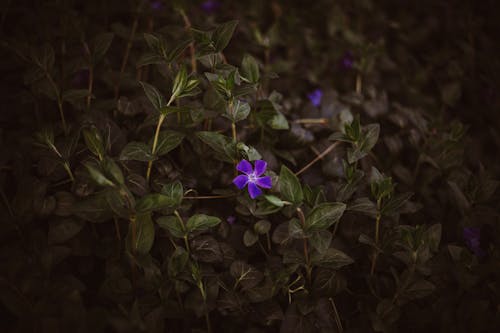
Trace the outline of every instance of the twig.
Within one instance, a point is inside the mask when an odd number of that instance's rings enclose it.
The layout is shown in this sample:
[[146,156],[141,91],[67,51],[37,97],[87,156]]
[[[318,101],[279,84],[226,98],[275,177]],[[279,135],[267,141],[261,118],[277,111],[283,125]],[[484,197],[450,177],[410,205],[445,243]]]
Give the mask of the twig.
[[343,333],[343,328],[341,323],[340,316],[339,315],[335,304],[333,298],[330,297],[329,300],[332,306],[332,307],[334,314],[335,319],[338,329],[339,333]]
[[[191,63],[191,69],[192,73],[196,73],[197,71],[197,65],[195,52],[194,41],[189,44]],[[190,30],[192,26],[190,21],[184,10],[180,10],[180,13],[183,18],[185,24],[185,28],[188,32]]]
[[299,175],[305,171],[329,153],[337,146],[341,143],[338,141],[333,143],[327,148],[319,155],[309,163],[297,172],[296,171],[295,175]]

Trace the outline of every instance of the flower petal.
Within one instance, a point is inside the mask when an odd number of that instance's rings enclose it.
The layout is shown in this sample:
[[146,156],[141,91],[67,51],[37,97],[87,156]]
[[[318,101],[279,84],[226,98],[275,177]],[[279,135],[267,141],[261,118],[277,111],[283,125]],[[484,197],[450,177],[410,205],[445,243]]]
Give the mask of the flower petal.
[[248,191],[251,198],[254,199],[262,194],[262,192],[257,186],[255,183],[249,182],[248,185]]
[[271,177],[267,176],[263,177],[261,177],[257,178],[255,182],[258,186],[266,189],[270,189],[272,186],[272,182]]
[[256,160],[255,162],[255,166],[254,171],[256,176],[260,176],[266,171],[267,167],[267,162],[266,162],[263,160]]
[[246,160],[241,160],[236,167],[237,170],[244,173],[248,175],[252,173],[253,172],[253,168],[251,164],[251,163]]
[[233,184],[235,184],[239,189],[243,189],[248,182],[248,176],[244,175],[239,175],[233,179]]

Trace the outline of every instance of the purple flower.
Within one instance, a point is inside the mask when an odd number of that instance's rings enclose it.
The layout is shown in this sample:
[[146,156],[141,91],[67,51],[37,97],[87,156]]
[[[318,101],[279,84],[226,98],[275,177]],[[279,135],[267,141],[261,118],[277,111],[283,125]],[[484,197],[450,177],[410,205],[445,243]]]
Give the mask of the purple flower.
[[158,0],[156,1],[151,1],[151,8],[154,10],[159,10],[163,7],[162,2],[163,1]]
[[243,189],[248,184],[248,192],[251,198],[254,199],[262,194],[262,190],[258,187],[269,189],[272,187],[272,182],[269,176],[260,177],[266,170],[267,166],[267,162],[260,160],[255,161],[255,170],[252,166],[251,163],[246,160],[243,160],[237,164],[237,170],[243,173],[243,175],[240,175],[234,178],[233,182],[239,189]]
[[220,6],[220,2],[215,0],[205,0],[201,5],[202,10],[209,14],[217,10]]
[[227,224],[233,225],[235,223],[236,219],[236,217],[234,216],[228,216],[226,220],[229,223]]
[[463,230],[463,236],[466,246],[478,257],[482,257],[486,254],[484,250],[481,248],[480,243],[481,234],[480,232],[480,228],[476,227],[465,227]]
[[349,51],[348,50],[343,56],[341,60],[341,66],[345,69],[350,69],[353,67],[354,63],[354,61],[352,53]]
[[323,92],[319,89],[317,89],[307,95],[312,104],[316,107],[319,107],[321,103],[321,98],[322,100]]

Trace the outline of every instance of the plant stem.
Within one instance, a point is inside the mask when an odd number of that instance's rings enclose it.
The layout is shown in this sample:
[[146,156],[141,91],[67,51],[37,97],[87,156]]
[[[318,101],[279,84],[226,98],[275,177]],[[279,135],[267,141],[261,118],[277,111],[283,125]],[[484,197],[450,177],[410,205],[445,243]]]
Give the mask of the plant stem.
[[333,298],[330,297],[329,300],[332,306],[332,307],[334,314],[335,319],[339,333],[343,333],[343,329],[340,318],[334,301]]
[[[194,41],[189,44],[191,63],[191,72],[193,73],[197,72],[197,65],[195,52]],[[184,10],[181,9],[180,12],[185,24],[185,28],[188,32],[190,30],[192,26],[190,21]]]
[[92,66],[90,66],[89,69],[89,75],[88,90],[88,94],[86,103],[87,111],[87,113],[90,109],[92,92],[93,90],[94,71]]
[[74,178],[72,171],[71,171],[69,163],[66,160],[63,164],[64,168],[65,169],[67,173],[70,178],[71,182],[74,182],[75,179]]
[[[159,134],[162,124],[165,119],[165,115],[161,114],[158,121],[154,137],[152,148],[152,155],[156,154],[156,149],[158,141]],[[148,166],[146,175],[146,179],[149,183],[151,171],[153,163],[153,160],[152,160],[148,162]]]
[[298,119],[294,121],[294,123],[303,124],[309,124],[324,125],[328,124],[329,120],[328,118],[301,118],[303,119]]
[[380,209],[381,201],[379,198],[377,201],[377,211],[375,227],[375,243],[377,247],[373,255],[372,259],[372,263],[370,273],[370,275],[373,275],[374,273],[377,259],[379,250],[378,251],[379,243],[379,238],[380,222],[381,218]]
[[184,221],[180,215],[177,210],[174,210],[174,213],[181,223],[184,231],[185,233],[184,237],[183,237],[186,250],[189,254],[190,251],[190,248],[188,238],[188,236],[185,229],[185,225]]
[[121,241],[120,229],[119,226],[118,220],[115,216],[114,219],[114,223],[116,234],[117,240]]
[[362,78],[360,73],[358,73],[356,77],[356,93],[361,94],[362,88]]
[[319,155],[309,163],[297,172],[296,171],[295,175],[299,175],[305,171],[333,150],[334,148],[340,144],[340,141],[338,141],[333,143],[327,148]]
[[144,1],[141,1],[138,8],[138,11],[135,16],[134,19],[132,26],[131,32],[129,36],[128,40],[122,61],[119,74],[117,80],[116,79],[114,90],[115,100],[117,100],[119,96],[120,82],[124,73],[126,65],[127,64],[131,48],[132,48],[133,41],[138,25],[139,14],[142,7]]
[[234,142],[238,141],[237,140],[236,124],[233,121],[232,126],[232,137]]
[[[309,253],[308,246],[308,240],[305,236],[303,239],[303,247],[304,255],[306,263],[306,267],[307,279],[310,285],[311,281],[312,268],[311,266]],[[297,214],[299,217],[302,227],[305,227],[305,223],[306,223],[304,214],[301,208],[297,207],[296,212],[297,210]]]
[[235,196],[235,194],[231,194],[229,195],[223,195],[205,196],[196,196],[186,197],[188,196],[183,197],[183,199],[192,200],[196,200],[215,199],[221,199],[233,197]]

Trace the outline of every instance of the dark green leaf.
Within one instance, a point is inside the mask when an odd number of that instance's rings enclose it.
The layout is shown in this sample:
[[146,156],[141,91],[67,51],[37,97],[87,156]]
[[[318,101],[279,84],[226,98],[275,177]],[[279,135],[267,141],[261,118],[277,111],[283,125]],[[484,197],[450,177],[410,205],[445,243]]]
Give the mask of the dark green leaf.
[[338,222],[346,209],[346,205],[343,203],[334,202],[332,203],[324,203],[317,206],[308,214],[306,220],[305,231],[311,232],[320,230],[324,230],[328,228],[333,224]]
[[175,202],[168,196],[157,193],[149,194],[143,197],[137,201],[135,208],[137,212],[149,212],[175,206]]
[[186,228],[188,232],[200,231],[204,231],[208,230],[208,229],[218,225],[221,221],[218,217],[210,216],[202,214],[197,214],[193,216],[187,221]]
[[255,58],[250,55],[246,54],[242,60],[241,71],[242,78],[246,80],[247,82],[252,83],[258,83],[260,76],[259,70],[259,66]]
[[328,248],[325,252],[321,253],[317,252],[312,255],[311,258],[312,263],[318,266],[333,269],[337,269],[350,264],[354,262],[353,259],[343,252],[334,248]]
[[156,222],[160,227],[166,230],[174,237],[178,238],[182,238],[186,235],[182,221],[180,221],[178,217],[174,216],[165,216],[157,219]]
[[330,246],[333,237],[332,233],[326,230],[321,230],[313,233],[312,234],[310,239],[310,243],[311,243],[313,248],[317,250],[320,253],[324,253]]
[[120,160],[134,160],[147,162],[153,160],[154,156],[151,154],[151,150],[149,146],[144,143],[140,142],[129,142],[123,149],[120,155]]
[[96,127],[92,126],[92,127],[84,129],[83,132],[84,139],[86,144],[88,148],[94,155],[100,159],[102,159],[104,155],[105,152],[104,147],[101,136],[98,131]]
[[249,229],[245,231],[243,237],[243,242],[245,246],[250,247],[254,245],[259,239],[259,237],[253,230]]
[[238,23],[237,19],[220,25],[216,28],[212,35],[212,40],[214,44],[215,50],[216,52],[220,52],[224,50],[224,49],[228,44],[233,34]]
[[155,109],[159,112],[165,105],[166,107],[166,102],[164,96],[153,86],[145,82],[140,81],[139,83],[140,83],[147,97],[150,101]]
[[281,168],[279,179],[280,192],[283,198],[284,199],[291,202],[295,204],[300,204],[303,200],[303,193],[301,185],[299,180],[295,174],[289,169],[283,165]]
[[259,220],[254,226],[254,231],[259,234],[266,234],[270,231],[271,225],[271,224],[269,221],[265,220]]
[[93,54],[93,60],[94,64],[97,64],[104,56],[107,52],[112,42],[114,37],[114,33],[102,33],[95,37],[91,46]]
[[97,185],[104,186],[115,186],[115,184],[108,178],[94,165],[90,163],[86,163],[84,164],[88,171],[90,176],[95,182]]
[[175,205],[176,206],[180,205],[181,202],[183,198],[184,193],[183,190],[183,184],[178,181],[177,181],[170,183],[166,184],[162,187],[161,194],[168,196]]
[[81,231],[85,224],[84,222],[77,219],[64,219],[62,220],[57,220],[53,221],[49,224],[48,239],[48,244],[54,244],[63,243],[71,239]]
[[264,277],[262,273],[252,266],[240,260],[232,262],[230,269],[230,273],[235,279],[238,284],[242,286],[242,290],[250,289],[256,286],[261,282]]
[[[180,145],[180,144],[184,138],[184,134],[179,132],[168,130],[159,132],[155,155],[158,156],[162,156],[166,154]],[[152,147],[152,142],[150,144]]]
[[140,214],[136,216],[135,223],[136,224],[135,229],[136,235],[131,235],[134,231],[134,227],[132,221],[129,226],[129,230],[128,239],[131,245],[131,248],[134,253],[143,254],[147,254],[150,250],[154,242],[155,234],[155,230],[153,222],[151,218],[151,213],[144,214]]

